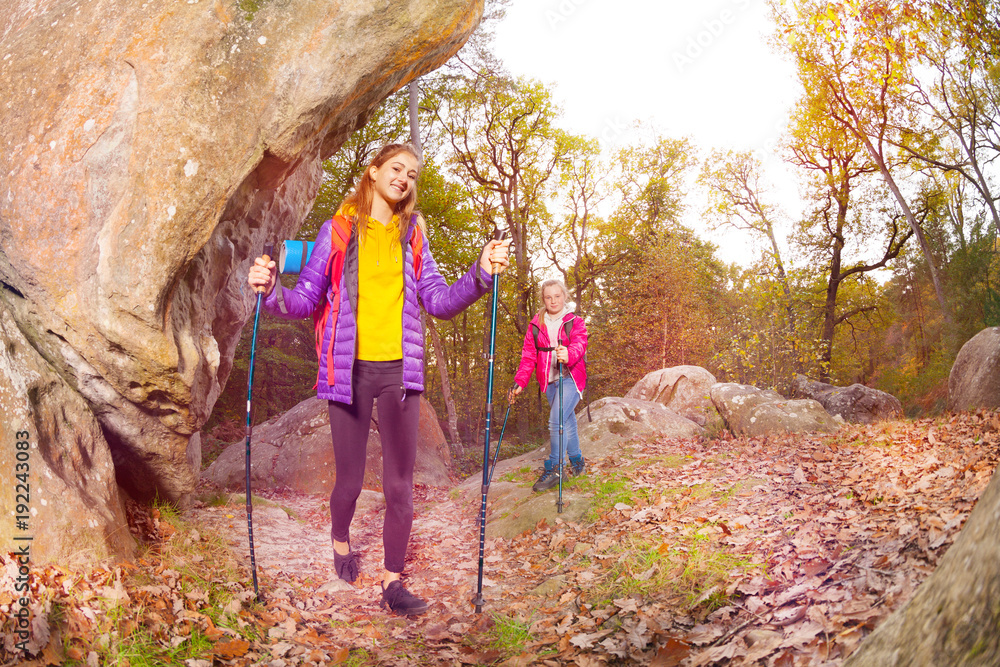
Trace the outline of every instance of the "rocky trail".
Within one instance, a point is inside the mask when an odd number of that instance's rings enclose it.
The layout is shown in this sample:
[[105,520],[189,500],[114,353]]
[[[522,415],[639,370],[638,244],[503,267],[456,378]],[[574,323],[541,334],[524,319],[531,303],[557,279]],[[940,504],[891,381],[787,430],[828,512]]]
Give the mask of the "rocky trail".
[[[159,534],[166,544],[223,536],[242,571],[241,581],[214,583],[233,592],[228,603],[175,577],[181,565],[150,556],[129,568],[109,569],[104,577],[77,578],[73,593],[62,583],[69,574],[40,570],[41,596],[60,607],[62,654],[85,664],[108,627],[97,604],[79,601],[80,586],[90,585],[98,599],[120,591],[136,611],[136,626],[152,627],[162,646],[190,644],[196,635],[210,639],[200,654],[174,663],[195,667],[215,665],[423,664],[586,665],[839,665],[881,620],[909,599],[953,541],[993,473],[1000,453],[1000,413],[977,413],[938,419],[844,427],[837,435],[725,439],[640,439],[591,461],[586,475],[568,481],[564,493],[574,512],[555,513],[555,491],[532,495],[537,455],[501,462],[494,479],[488,528],[521,513],[540,512],[529,528],[509,538],[491,532],[485,546],[484,612],[476,615],[472,603],[478,566],[479,476],[450,491],[419,487],[405,582],[412,591],[433,603],[428,613],[416,618],[392,617],[378,607],[382,549],[378,494],[365,493],[353,526],[352,542],[362,555],[362,575],[354,587],[339,581],[333,572],[326,498],[274,493],[254,502],[254,540],[263,604],[253,603],[242,495],[216,506],[208,501],[183,517],[187,527]],[[139,582],[132,569],[148,574]]]

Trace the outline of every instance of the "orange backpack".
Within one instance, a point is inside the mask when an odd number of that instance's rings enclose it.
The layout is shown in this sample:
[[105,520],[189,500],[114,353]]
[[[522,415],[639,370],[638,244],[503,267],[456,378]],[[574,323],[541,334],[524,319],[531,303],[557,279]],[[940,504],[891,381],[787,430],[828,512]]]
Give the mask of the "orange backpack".
[[[340,304],[340,285],[351,228],[351,219],[342,215],[337,215],[331,219],[331,249],[325,273],[330,277],[330,285],[333,295],[324,299],[322,309],[318,305],[313,315],[317,358],[322,354],[323,335],[331,313],[338,313]],[[412,251],[415,279],[420,280],[422,265],[423,233],[416,223],[416,213],[411,219],[410,244]],[[327,383],[333,385],[333,340],[326,353]],[[337,322],[333,321],[333,331]],[[319,377],[317,373],[317,385]]]

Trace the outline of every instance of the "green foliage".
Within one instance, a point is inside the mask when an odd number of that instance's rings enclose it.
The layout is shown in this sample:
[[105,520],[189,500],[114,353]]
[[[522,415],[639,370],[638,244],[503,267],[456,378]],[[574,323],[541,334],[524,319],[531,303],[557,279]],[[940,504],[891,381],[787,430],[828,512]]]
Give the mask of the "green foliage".
[[629,478],[616,472],[607,475],[582,478],[574,478],[570,481],[578,484],[583,492],[594,494],[588,516],[588,520],[592,522],[609,511],[618,503],[633,504],[637,502],[648,502],[650,497],[649,490],[645,488],[635,489],[629,484]]
[[703,605],[710,611],[725,605],[727,598],[721,586],[732,579],[734,571],[760,569],[759,565],[753,563],[748,556],[731,553],[717,544],[706,532],[713,527],[710,523],[674,536],[668,541],[661,542],[629,535],[623,542],[612,547],[609,553],[619,556],[605,578],[587,593],[591,599],[614,599],[637,595],[644,595],[670,590],[685,598],[689,608]]
[[500,651],[504,656],[515,656],[524,652],[525,648],[533,639],[526,622],[516,618],[510,618],[502,614],[497,613],[492,614],[493,626],[490,633],[494,637],[490,642],[490,647]]
[[644,245],[625,255],[615,268],[604,275],[603,286],[606,295],[590,315],[588,323],[590,334],[589,365],[595,396],[622,395],[650,370],[685,364],[707,366],[713,355],[714,339],[711,326],[717,321],[718,305],[716,297],[721,286],[722,267],[713,257],[714,248],[695,237],[691,231],[678,225],[650,237]]

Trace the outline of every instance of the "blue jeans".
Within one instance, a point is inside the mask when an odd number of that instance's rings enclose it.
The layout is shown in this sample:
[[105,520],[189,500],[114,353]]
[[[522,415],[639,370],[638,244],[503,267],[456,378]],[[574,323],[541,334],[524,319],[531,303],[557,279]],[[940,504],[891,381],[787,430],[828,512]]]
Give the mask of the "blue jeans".
[[570,461],[582,461],[583,457],[579,441],[577,429],[577,421],[574,410],[580,399],[580,395],[572,378],[567,376],[558,381],[551,382],[546,389],[546,395],[551,407],[549,420],[550,438],[550,457],[545,463],[546,470],[558,469],[560,436],[559,432],[560,416],[559,408],[560,404],[559,387],[562,386],[562,414],[563,432],[562,439],[564,456],[568,454]]

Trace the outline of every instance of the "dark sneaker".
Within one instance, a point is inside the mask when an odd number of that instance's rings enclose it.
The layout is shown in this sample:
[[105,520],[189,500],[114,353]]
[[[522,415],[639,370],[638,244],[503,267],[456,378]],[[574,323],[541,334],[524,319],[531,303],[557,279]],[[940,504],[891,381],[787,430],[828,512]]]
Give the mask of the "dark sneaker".
[[359,560],[357,552],[350,550],[348,554],[342,555],[334,551],[334,563],[337,574],[342,580],[352,583],[357,579],[359,572]]
[[398,615],[415,615],[425,613],[429,607],[426,601],[413,595],[405,589],[401,581],[396,580],[389,583],[388,588],[383,585],[382,596],[379,607],[389,610]]
[[559,472],[556,470],[550,470],[546,469],[538,480],[533,484],[532,489],[535,492],[545,491],[552,488],[558,484],[559,480]]
[[583,474],[585,470],[585,463],[582,458],[577,461],[570,461],[570,472],[571,476],[579,476]]

